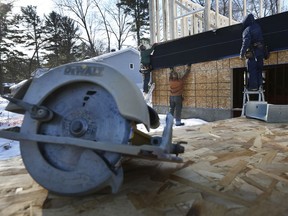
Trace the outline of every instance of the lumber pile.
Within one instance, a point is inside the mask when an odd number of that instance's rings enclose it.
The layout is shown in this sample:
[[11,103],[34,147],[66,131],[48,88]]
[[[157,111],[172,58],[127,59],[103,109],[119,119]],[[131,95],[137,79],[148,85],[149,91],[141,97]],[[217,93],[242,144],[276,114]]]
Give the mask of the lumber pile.
[[173,132],[173,142],[186,141],[185,152],[182,156],[185,163],[172,163],[126,158],[123,164],[124,172],[124,182],[119,192],[115,194],[99,193],[83,197],[61,197],[50,193],[36,184],[26,172],[21,162],[21,158],[17,158],[7,161],[0,161],[0,184],[1,206],[0,215],[40,215],[51,216],[59,215],[63,216],[68,215],[98,215],[102,216],[123,215],[176,216],[180,215],[195,216],[251,215],[256,216],[264,215],[275,216],[288,215],[288,207],[287,203],[288,191],[288,124],[273,124],[251,119],[241,118],[236,118],[214,122],[200,126],[176,128]]

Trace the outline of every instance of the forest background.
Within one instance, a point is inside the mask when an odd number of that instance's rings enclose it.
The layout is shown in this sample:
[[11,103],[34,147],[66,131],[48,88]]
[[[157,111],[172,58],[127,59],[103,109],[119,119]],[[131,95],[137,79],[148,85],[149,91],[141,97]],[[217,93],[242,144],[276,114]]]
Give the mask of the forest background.
[[[141,43],[149,44],[149,0],[51,0],[55,6],[52,11],[48,11],[43,15],[39,15],[36,5],[29,5],[21,7],[15,14],[15,0],[0,0],[0,93],[3,94],[3,85],[6,83],[16,83],[31,77],[31,73],[38,68],[50,68],[71,62],[80,61],[84,59],[94,57],[109,52],[131,46],[137,48]],[[263,4],[264,16],[269,16],[277,13],[278,4],[278,0],[262,0]],[[233,19],[241,22],[243,18],[243,0],[232,0],[233,14]],[[256,18],[259,18],[259,0],[247,0],[247,13],[253,13]],[[228,0],[219,0],[219,13],[228,16],[229,8]],[[206,0],[190,0],[203,6]],[[211,9],[215,11],[215,0],[211,0]],[[288,7],[284,3],[283,7]]]

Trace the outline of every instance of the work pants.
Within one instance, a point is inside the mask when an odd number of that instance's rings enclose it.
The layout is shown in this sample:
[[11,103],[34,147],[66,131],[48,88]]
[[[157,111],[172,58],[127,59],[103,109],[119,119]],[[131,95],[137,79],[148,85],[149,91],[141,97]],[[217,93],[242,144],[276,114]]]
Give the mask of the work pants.
[[262,73],[263,69],[263,57],[259,57],[255,58],[249,58],[247,61],[247,69],[249,74],[248,83],[248,89],[259,89],[260,85],[261,87],[263,83]]
[[150,75],[151,77],[150,73],[151,74],[150,70],[148,70],[144,72],[143,75],[143,91],[144,93],[148,93],[149,89]]
[[183,99],[182,95],[178,96],[170,96],[170,112],[174,117],[176,119],[176,123],[180,123],[181,122],[181,118],[182,106]]

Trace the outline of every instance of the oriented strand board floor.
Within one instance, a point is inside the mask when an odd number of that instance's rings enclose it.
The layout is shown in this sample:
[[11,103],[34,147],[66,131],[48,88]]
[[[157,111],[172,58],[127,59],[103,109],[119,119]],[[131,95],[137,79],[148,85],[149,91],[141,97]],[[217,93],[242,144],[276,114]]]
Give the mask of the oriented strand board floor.
[[11,215],[23,215],[66,216],[77,215],[86,216],[91,215],[110,216],[117,215],[177,216],[185,215],[194,216],[200,215],[227,216],[243,215],[260,216],[264,215],[275,216],[288,215],[288,124],[273,124],[251,119],[239,118],[219,121],[200,126],[178,128],[173,131],[173,141],[187,141],[186,150],[183,156],[185,162],[181,164],[133,159],[126,159],[124,165],[124,182],[118,194],[96,194],[84,197],[61,197],[51,194],[34,182],[24,168],[20,157],[0,162],[0,215],[6,216]]

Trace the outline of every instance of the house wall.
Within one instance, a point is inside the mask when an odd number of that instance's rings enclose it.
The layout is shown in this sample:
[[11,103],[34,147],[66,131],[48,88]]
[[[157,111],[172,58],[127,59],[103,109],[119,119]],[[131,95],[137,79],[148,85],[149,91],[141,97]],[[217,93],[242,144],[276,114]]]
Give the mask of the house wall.
[[[131,51],[127,51],[111,57],[104,60],[104,62],[116,68],[116,69],[127,77],[140,88],[142,88],[142,77],[140,73],[139,74],[140,62],[140,56],[135,53],[136,52]],[[133,64],[134,68],[130,68],[130,64]]]
[[[184,92],[184,100],[183,105],[182,118],[200,118],[207,121],[213,121],[223,119],[232,118],[233,95],[232,92],[233,87],[232,78],[232,74],[233,68],[245,67],[245,61],[240,60],[239,57],[231,58],[194,64],[191,65],[191,71],[185,81]],[[169,72],[169,68],[154,70],[152,74],[155,84],[155,88],[153,92],[153,107],[158,113],[165,114],[169,111],[169,86],[168,82]],[[281,64],[288,63],[288,51],[288,50],[271,53],[271,54],[269,59],[265,61],[265,65]],[[177,66],[175,70],[184,70],[184,66]]]

